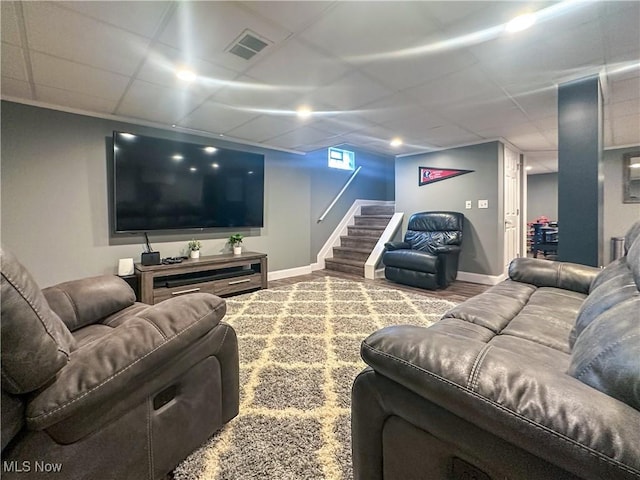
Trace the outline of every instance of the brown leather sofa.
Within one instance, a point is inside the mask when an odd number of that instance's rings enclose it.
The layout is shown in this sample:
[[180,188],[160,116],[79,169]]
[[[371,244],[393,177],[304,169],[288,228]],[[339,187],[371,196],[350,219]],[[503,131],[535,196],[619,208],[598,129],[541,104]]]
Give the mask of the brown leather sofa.
[[26,269],[7,250],[2,250],[1,319],[1,401],[2,479],[56,478],[97,480],[122,479],[140,480],[164,478],[178,463],[239,412],[239,375],[237,341],[233,328],[221,322],[226,310],[225,301],[211,294],[193,294],[169,300],[153,306],[137,303],[130,287],[117,276],[103,276],[64,283],[41,291]]
[[524,258],[511,262],[508,279],[450,310],[440,321],[428,328],[407,325],[389,327],[372,334],[362,344],[361,355],[369,366],[355,380],[352,393],[352,429],[354,476],[356,480],[397,479],[582,479],[640,479],[640,221],[632,227],[626,238],[626,255],[602,270],[574,264]]

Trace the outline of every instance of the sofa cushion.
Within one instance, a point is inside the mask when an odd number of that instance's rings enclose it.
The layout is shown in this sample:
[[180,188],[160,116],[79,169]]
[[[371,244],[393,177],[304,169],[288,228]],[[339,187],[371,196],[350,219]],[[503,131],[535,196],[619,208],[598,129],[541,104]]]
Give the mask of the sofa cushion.
[[395,250],[387,252],[383,255],[383,262],[385,266],[394,267],[410,270],[433,273],[436,273],[438,268],[438,258],[435,256],[425,252],[414,250]]
[[17,260],[14,255],[4,249],[0,249],[2,277],[1,282],[1,374],[2,388],[13,394],[20,394],[33,391],[47,383],[68,362],[70,353],[75,348],[75,342],[70,332],[58,316],[50,308],[40,289],[30,274]]
[[572,352],[568,373],[577,379],[635,408],[640,411],[640,296],[637,292],[632,297],[607,310],[590,323],[578,337]]
[[135,302],[135,294],[131,287],[122,279],[114,275],[102,275],[99,276],[66,282],[44,289],[43,292],[50,306],[60,317],[72,332],[87,325],[94,323],[130,306]]
[[595,320],[603,313],[635,295],[637,295],[638,291],[631,273],[627,266],[626,259],[621,262],[617,261],[609,265],[595,281],[596,288],[591,292],[582,305],[574,326],[570,334],[569,343],[572,348],[580,334]]

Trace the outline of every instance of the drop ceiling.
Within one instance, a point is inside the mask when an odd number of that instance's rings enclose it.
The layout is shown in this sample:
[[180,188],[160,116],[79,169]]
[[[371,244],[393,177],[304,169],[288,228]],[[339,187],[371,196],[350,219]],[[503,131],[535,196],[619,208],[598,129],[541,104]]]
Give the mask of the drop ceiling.
[[[2,99],[215,136],[272,148],[304,152],[344,143],[390,155],[406,155],[503,138],[525,153],[536,174],[555,170],[557,155],[557,84],[579,78],[600,74],[604,100],[604,143],[609,148],[640,144],[640,2],[525,2],[445,1],[231,2],[95,1],[17,2],[1,1],[2,72]],[[268,45],[247,60],[229,52],[246,31]],[[539,20],[530,29],[510,34],[503,29],[507,21],[524,12],[535,12]],[[175,77],[176,68],[187,67],[197,74],[190,84]],[[305,104],[314,111],[308,119],[297,118],[296,109]],[[404,144],[395,148],[388,144],[393,137],[402,137]]]

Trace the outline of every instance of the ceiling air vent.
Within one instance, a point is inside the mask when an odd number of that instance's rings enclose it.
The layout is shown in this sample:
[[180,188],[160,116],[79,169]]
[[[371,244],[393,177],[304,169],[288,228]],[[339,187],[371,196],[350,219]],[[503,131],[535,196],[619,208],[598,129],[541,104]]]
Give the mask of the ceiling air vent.
[[231,46],[228,51],[246,60],[250,59],[269,45],[268,43],[258,37],[258,35],[246,29]]

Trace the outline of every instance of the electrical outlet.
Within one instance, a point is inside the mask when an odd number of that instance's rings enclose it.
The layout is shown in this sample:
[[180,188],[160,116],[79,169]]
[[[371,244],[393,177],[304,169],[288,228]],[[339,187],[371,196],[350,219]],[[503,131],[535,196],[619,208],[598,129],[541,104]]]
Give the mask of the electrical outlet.
[[471,200],[467,200],[465,203],[465,208],[467,209],[471,209],[472,207],[472,202]]
[[487,209],[488,207],[488,200],[478,200],[478,208],[483,209]]

